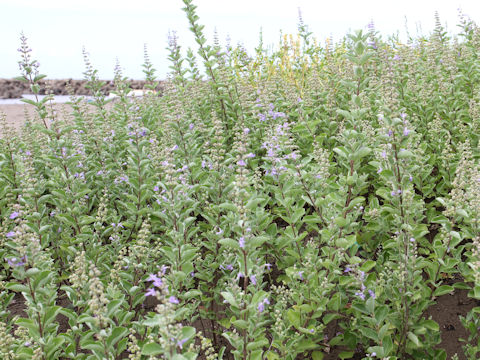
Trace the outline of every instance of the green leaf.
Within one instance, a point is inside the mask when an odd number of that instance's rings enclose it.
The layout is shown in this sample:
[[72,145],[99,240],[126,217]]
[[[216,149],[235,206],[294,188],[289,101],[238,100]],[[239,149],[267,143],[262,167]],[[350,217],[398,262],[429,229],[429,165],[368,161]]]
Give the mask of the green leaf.
[[54,354],[58,349],[65,341],[65,339],[63,336],[59,336],[54,338],[47,343],[45,351],[46,351],[46,358],[48,359],[52,359],[57,358]]
[[236,249],[240,249],[240,247],[239,242],[234,240],[230,238],[223,238],[225,239],[221,239],[217,242],[220,243],[222,245],[230,247]]
[[28,293],[29,289],[24,285],[16,283],[7,283],[4,287],[8,289],[17,292],[23,292]]
[[259,349],[260,350],[255,350],[250,353],[250,355],[249,360],[262,360],[262,358],[263,350]]
[[354,352],[352,351],[343,351],[339,353],[338,356],[341,359],[349,359],[353,357],[354,356]]
[[421,325],[430,330],[438,332],[439,330],[439,324],[433,320],[424,320]]
[[335,148],[332,150],[342,157],[347,158],[348,158],[348,156],[345,148],[341,147],[339,148]]
[[362,335],[375,341],[376,343],[378,340],[378,335],[376,331],[370,328],[365,327],[360,325],[359,330],[362,334]]
[[229,304],[238,308],[239,307],[237,302],[234,297],[232,293],[228,292],[221,292],[221,294],[224,298]]
[[154,356],[163,353],[164,350],[162,346],[156,343],[147,343],[149,344],[145,344],[142,349],[142,355],[150,356]]
[[266,356],[267,360],[279,360],[280,358],[278,354],[274,352],[269,350],[268,352],[267,350]]
[[323,360],[325,354],[322,352],[318,351],[314,351],[312,354],[312,360]]
[[296,346],[296,350],[302,352],[310,350],[316,349],[320,346],[317,343],[309,339],[302,339]]
[[408,334],[408,338],[418,347],[422,346],[421,345],[421,344],[418,338],[414,333],[410,332]]
[[354,153],[353,157],[354,159],[359,160],[364,157],[368,155],[372,150],[370,148],[366,147],[362,147]]
[[46,77],[48,76],[44,74],[38,74],[38,75],[34,77],[33,82],[35,83],[45,78]]
[[452,286],[448,285],[441,285],[434,291],[433,296],[439,296],[450,293],[454,291],[454,289]]
[[345,227],[348,223],[347,219],[346,219],[343,217],[339,216],[334,219],[335,224],[339,226],[340,227]]
[[232,324],[236,327],[243,330],[247,329],[248,325],[248,322],[244,320],[239,319],[232,322]]
[[186,326],[182,327],[182,339],[192,339],[195,335],[196,332],[194,327],[190,326]]
[[269,344],[268,340],[264,339],[263,339],[252,342],[251,342],[247,344],[247,350],[251,351],[259,348],[263,348],[263,347],[268,345]]
[[28,99],[22,99],[24,98],[20,99],[20,101],[34,106],[35,106],[36,108],[37,104],[35,101]]
[[472,288],[469,285],[463,282],[458,282],[453,285],[453,287],[456,289],[460,289],[469,290]]
[[292,325],[296,328],[298,329],[301,325],[301,316],[300,312],[296,311],[292,309],[289,309],[287,312],[287,317]]
[[398,159],[404,159],[409,158],[414,156],[414,155],[411,151],[407,150],[402,150],[404,151],[399,151],[397,155],[398,157]]
[[128,329],[124,327],[115,327],[113,330],[111,335],[107,338],[106,342],[109,348],[111,348],[122,338],[128,333]]
[[119,299],[115,299],[117,300],[110,301],[107,306],[108,311],[107,312],[108,317],[112,317],[113,314],[114,316],[114,312],[116,312],[121,305],[123,301],[124,300]]
[[367,272],[373,268],[376,264],[376,262],[372,260],[368,260],[363,264],[362,265],[359,269],[364,272]]

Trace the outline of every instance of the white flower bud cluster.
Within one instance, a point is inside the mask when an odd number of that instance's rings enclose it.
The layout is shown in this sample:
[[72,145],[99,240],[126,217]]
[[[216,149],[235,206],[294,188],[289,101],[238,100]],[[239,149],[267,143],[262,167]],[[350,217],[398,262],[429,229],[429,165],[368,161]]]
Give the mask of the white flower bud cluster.
[[472,254],[470,260],[469,265],[472,269],[474,273],[474,280],[477,285],[480,285],[480,237],[478,236],[473,239],[472,250]]
[[[69,280],[73,289],[75,289],[82,293],[85,286],[89,280],[87,267],[87,263],[85,255],[85,251],[83,251],[75,257],[74,263],[70,266],[71,274],[69,277]],[[78,245],[82,248],[82,243]]]
[[15,338],[11,334],[9,330],[8,332],[7,326],[4,322],[0,321],[0,358],[6,360],[14,360],[19,359],[13,350],[13,346],[15,343]]
[[[479,180],[474,178],[476,172],[478,176],[478,168],[475,167],[471,147],[469,140],[467,140],[459,146],[460,157],[455,174],[455,178],[452,183],[452,189],[450,193],[451,198],[446,207],[444,215],[452,218],[456,215],[456,211],[463,205],[467,205],[467,209],[462,210],[473,210],[472,216],[479,213],[478,208],[468,209],[468,208],[471,203],[474,207],[480,196]],[[477,200],[473,199],[477,196]]]
[[216,360],[218,359],[218,355],[215,350],[212,343],[211,339],[207,338],[203,336],[202,332],[197,332],[197,336],[200,340],[201,343],[200,348],[201,346],[201,351],[204,355],[206,360]]
[[105,295],[105,289],[100,279],[101,272],[98,269],[93,263],[90,264],[89,275],[90,280],[89,289],[89,298],[88,302],[89,308],[92,313],[96,319],[96,325],[99,327],[103,327],[105,324],[105,316],[107,312],[107,305],[109,301]]
[[138,341],[136,336],[136,332],[133,328],[130,328],[130,333],[128,337],[127,348],[128,353],[129,351],[128,359],[133,360],[140,360],[142,356],[140,346],[138,345]]

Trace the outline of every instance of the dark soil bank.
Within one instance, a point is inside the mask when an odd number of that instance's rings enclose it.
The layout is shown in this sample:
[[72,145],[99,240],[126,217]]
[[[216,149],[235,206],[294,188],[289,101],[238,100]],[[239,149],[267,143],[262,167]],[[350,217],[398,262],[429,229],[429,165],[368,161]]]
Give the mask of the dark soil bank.
[[[75,95],[92,95],[86,87],[86,80],[81,80],[64,79],[60,80],[46,80],[52,89],[54,95],[69,95],[66,85],[70,83]],[[20,98],[22,94],[27,94],[31,93],[29,84],[13,79],[0,79],[0,99],[7,99]],[[143,89],[146,82],[142,80],[129,80],[130,87],[133,89]],[[107,94],[111,92],[115,87],[112,81],[108,80],[103,80],[106,84],[103,88],[104,93]],[[40,94],[44,94],[44,89],[45,81],[39,81],[42,89]],[[160,90],[160,85],[158,85],[158,90]]]

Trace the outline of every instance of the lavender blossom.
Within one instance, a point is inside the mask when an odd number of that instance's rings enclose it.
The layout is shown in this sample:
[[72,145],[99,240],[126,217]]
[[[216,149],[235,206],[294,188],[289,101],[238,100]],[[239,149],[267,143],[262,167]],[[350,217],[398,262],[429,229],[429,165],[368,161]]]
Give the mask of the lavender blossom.
[[156,292],[154,288],[149,288],[145,294],[146,297],[151,296],[156,296]]
[[181,302],[174,296],[170,296],[168,301],[172,304],[178,304]]

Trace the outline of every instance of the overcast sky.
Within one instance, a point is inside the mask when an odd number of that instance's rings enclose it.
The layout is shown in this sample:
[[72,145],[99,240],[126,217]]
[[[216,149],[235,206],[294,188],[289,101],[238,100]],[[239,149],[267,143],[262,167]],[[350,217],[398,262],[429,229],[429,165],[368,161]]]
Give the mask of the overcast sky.
[[[176,31],[182,48],[197,48],[182,9],[183,1],[177,0],[0,0],[0,35],[0,79],[18,76],[18,57],[19,37],[22,30],[27,37],[34,58],[40,62],[40,72],[51,78],[82,78],[84,69],[82,50],[83,45],[90,54],[91,61],[102,79],[111,79],[117,57],[127,77],[142,79],[143,47],[147,43],[151,60],[158,71],[158,78],[164,78],[168,71],[167,50],[167,35],[169,31]],[[420,28],[422,34],[429,34],[433,28],[435,11],[439,12],[442,23],[452,32],[457,32],[458,8],[480,24],[480,0],[310,0],[195,0],[201,24],[205,25],[205,35],[211,41],[216,28],[222,45],[229,36],[233,45],[240,43],[250,50],[258,44],[260,29],[263,29],[264,43],[277,45],[281,29],[285,33],[295,33],[298,22],[298,7],[302,12],[303,20],[321,43],[329,36],[339,41],[349,30],[364,29],[371,20],[384,36],[396,33],[405,38],[406,25],[411,35],[416,35]]]

